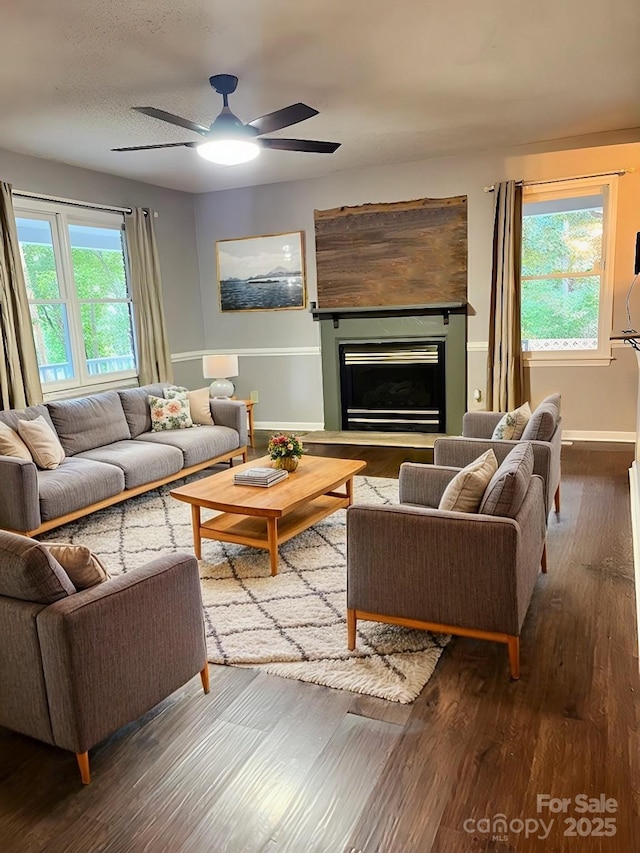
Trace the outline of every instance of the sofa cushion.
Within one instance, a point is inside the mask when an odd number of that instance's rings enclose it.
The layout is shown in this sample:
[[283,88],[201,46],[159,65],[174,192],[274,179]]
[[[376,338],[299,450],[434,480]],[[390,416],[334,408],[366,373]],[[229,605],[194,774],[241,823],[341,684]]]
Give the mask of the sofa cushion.
[[239,434],[230,427],[214,426],[199,426],[189,429],[158,432],[149,432],[137,437],[136,441],[167,445],[178,448],[182,451],[184,459],[184,467],[196,465],[233,450],[239,447]]
[[535,410],[524,429],[521,438],[523,440],[529,440],[550,441],[556,428],[558,418],[557,407],[552,403],[541,403]]
[[119,390],[118,393],[129,429],[131,438],[135,438],[142,433],[151,431],[151,418],[149,404],[149,395],[162,397],[164,389],[169,383],[158,383],[135,388]]
[[118,494],[125,489],[123,472],[119,467],[76,457],[68,457],[57,469],[38,472],[39,497],[42,522],[56,518]]
[[523,503],[532,476],[534,459],[532,445],[528,442],[521,442],[510,451],[491,479],[486,489],[479,508],[481,514],[515,518]]
[[48,604],[75,593],[76,589],[60,564],[42,544],[31,538],[0,530],[0,595],[37,603]]
[[0,421],[0,455],[21,458],[29,461],[33,461],[32,455],[27,446],[22,440],[17,432],[6,424]]
[[62,567],[77,590],[87,589],[97,585],[109,579],[109,574],[106,568],[99,558],[86,546],[78,544],[50,542],[41,543]]
[[498,467],[497,460],[493,449],[489,449],[479,457],[457,473],[445,488],[439,503],[438,509],[443,510],[466,512],[477,512],[487,486]]
[[187,429],[193,427],[193,422],[191,418],[189,402],[187,398],[175,397],[171,399],[150,395],[149,400],[151,419],[151,427],[153,432],[179,429]]
[[44,469],[56,469],[65,458],[65,452],[54,430],[42,415],[32,420],[21,420],[18,424],[18,434],[29,450],[33,460],[38,467]]
[[177,473],[183,468],[183,456],[178,448],[173,447],[145,445],[133,440],[128,440],[115,443],[83,452],[76,457],[116,466],[123,472],[126,489],[134,488]]
[[130,439],[129,428],[117,391],[109,391],[77,399],[56,401],[47,403],[50,414],[58,436],[67,456],[71,456],[83,451],[121,440]]
[[49,412],[45,404],[40,404],[19,410],[6,410],[0,411],[0,421],[4,423],[16,431],[18,430],[18,424],[20,420],[33,420],[38,417],[42,416],[49,425],[53,428],[53,424],[51,420]]
[[527,401],[523,405],[510,412],[505,413],[494,429],[490,439],[494,440],[519,440],[526,425],[531,416],[531,409]]

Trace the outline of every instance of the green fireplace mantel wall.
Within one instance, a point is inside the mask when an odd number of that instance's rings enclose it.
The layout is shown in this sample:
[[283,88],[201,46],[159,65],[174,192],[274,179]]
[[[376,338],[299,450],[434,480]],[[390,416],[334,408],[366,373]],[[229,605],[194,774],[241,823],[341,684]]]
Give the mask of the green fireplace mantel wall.
[[446,405],[446,432],[451,435],[460,434],[462,427],[462,417],[466,409],[466,369],[467,361],[466,357],[467,323],[466,314],[449,314],[449,323],[445,324],[442,316],[437,315],[379,318],[340,318],[338,328],[334,328],[333,319],[320,319],[324,412],[326,430],[341,430],[339,344],[351,342],[402,340],[428,340],[432,338],[445,341]]

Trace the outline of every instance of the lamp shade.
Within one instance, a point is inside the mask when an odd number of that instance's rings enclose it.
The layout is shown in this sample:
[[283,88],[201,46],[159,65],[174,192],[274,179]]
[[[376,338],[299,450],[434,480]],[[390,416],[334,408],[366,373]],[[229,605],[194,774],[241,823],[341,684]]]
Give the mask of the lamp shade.
[[203,357],[203,376],[206,378],[226,378],[238,376],[238,355],[208,355]]

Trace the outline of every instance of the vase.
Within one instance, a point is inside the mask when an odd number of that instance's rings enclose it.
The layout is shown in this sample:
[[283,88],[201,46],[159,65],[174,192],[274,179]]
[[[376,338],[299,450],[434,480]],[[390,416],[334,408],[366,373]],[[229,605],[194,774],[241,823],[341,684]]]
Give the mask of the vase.
[[283,469],[291,473],[297,469],[299,461],[299,457],[277,457],[274,461],[275,468]]

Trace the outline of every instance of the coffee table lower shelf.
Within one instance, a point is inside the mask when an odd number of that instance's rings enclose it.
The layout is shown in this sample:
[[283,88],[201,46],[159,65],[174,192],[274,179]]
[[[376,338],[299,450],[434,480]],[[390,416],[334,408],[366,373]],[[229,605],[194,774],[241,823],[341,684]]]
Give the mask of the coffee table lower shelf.
[[[350,506],[350,495],[330,492],[311,500],[282,516],[250,516],[227,512],[219,514],[204,522],[200,521],[199,514],[200,507],[192,506],[192,510],[198,513],[198,521],[193,517],[194,540],[196,528],[199,532],[199,537],[265,549],[270,552],[271,576],[277,575],[278,547],[282,544],[338,510]],[[196,553],[199,558],[200,542],[194,542]]]

